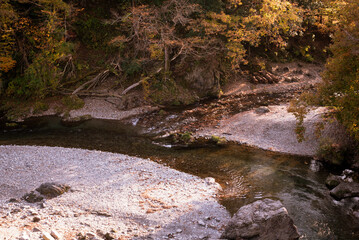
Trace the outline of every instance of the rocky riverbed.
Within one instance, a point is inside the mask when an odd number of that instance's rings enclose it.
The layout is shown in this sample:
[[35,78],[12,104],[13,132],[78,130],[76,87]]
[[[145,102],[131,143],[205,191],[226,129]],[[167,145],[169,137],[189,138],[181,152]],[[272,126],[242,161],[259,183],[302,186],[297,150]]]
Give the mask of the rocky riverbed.
[[[185,239],[194,239],[219,238],[223,228],[230,218],[229,213],[217,201],[216,196],[222,187],[212,179],[203,179],[177,171],[145,159],[97,151],[51,147],[15,146],[0,146],[0,217],[0,233],[1,239],[40,239],[53,231],[66,239],[85,237],[89,239],[164,239],[168,238]],[[71,186],[70,190],[57,197],[45,199],[36,203],[29,203],[22,199],[23,195],[34,190],[42,184],[47,182],[57,182]]]

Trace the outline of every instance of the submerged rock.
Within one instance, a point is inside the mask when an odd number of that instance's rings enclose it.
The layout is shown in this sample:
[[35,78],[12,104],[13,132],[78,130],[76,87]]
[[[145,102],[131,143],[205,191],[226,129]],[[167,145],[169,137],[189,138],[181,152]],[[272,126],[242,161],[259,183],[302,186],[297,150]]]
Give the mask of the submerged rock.
[[247,239],[266,240],[270,239],[283,240],[290,240],[299,239],[300,236],[295,225],[293,224],[293,220],[289,217],[288,213],[280,201],[276,201],[269,199],[263,199],[265,200],[260,200],[248,205],[241,207],[229,222],[221,238],[230,239]]
[[343,180],[342,180],[341,176],[337,175],[329,174],[329,175],[326,180],[325,182],[326,186],[330,189],[332,189],[339,185]]
[[353,182],[341,182],[341,183],[330,191],[330,195],[337,200],[342,200],[340,199],[355,197],[359,197],[359,183]]

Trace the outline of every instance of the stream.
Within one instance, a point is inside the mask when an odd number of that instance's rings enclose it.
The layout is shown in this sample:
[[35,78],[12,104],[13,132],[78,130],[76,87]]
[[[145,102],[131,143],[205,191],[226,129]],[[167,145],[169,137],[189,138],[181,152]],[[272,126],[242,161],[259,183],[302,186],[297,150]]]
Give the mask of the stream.
[[314,172],[310,169],[310,158],[275,153],[245,146],[231,144],[221,147],[208,147],[188,149],[176,149],[153,142],[152,137],[139,128],[112,120],[102,120],[94,119],[75,126],[64,126],[59,117],[43,117],[29,119],[17,127],[9,128],[0,127],[0,145],[7,145],[11,144],[24,145],[57,146],[99,150],[119,153],[146,158],[171,167],[181,171],[203,177],[213,177],[221,184],[224,189],[219,202],[224,205],[230,213],[234,213],[242,206],[256,200],[269,197],[280,200],[285,206],[302,236],[301,239],[337,239],[350,240],[359,239],[359,226],[345,212],[345,207],[342,203],[334,201],[329,195],[329,191],[325,186],[324,182],[329,172],[325,170]]

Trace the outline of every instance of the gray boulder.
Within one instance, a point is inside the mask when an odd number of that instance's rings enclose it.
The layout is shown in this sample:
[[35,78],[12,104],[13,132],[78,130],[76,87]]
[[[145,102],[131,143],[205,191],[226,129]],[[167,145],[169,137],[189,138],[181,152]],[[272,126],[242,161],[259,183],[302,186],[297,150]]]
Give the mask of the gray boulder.
[[330,189],[332,189],[336,187],[342,182],[344,181],[342,180],[341,176],[337,175],[329,174],[329,175],[326,180],[325,182],[326,186]]
[[66,192],[70,189],[70,186],[69,186],[65,184],[55,183],[51,182],[47,182],[40,185],[36,190],[37,191],[43,195],[51,198],[56,197]]
[[345,199],[343,198],[359,197],[359,183],[353,182],[341,182],[341,183],[330,191],[330,195],[334,198],[338,200]]
[[293,221],[289,216],[287,211],[280,201],[276,201],[269,199],[263,199],[242,207],[238,211],[229,222],[221,238],[241,240],[241,239],[264,240],[272,239],[281,240],[292,240],[299,239],[300,236],[295,225],[294,226]]
[[255,108],[255,113],[258,114],[264,114],[270,112],[269,108],[267,107],[260,107],[256,109]]

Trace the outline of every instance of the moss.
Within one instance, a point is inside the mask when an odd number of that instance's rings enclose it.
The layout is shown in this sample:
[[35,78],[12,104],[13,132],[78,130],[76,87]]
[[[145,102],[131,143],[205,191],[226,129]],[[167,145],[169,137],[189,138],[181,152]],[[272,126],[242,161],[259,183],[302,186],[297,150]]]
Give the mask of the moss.
[[194,138],[191,132],[185,132],[183,133],[177,133],[172,135],[173,140],[175,143],[179,143],[186,144],[194,142],[195,139]]
[[18,101],[7,101],[0,109],[6,113],[5,115],[8,121],[18,121],[24,118],[29,115],[30,111],[30,105],[31,104]]
[[166,111],[162,109],[157,113],[161,116],[164,116],[166,113]]
[[13,123],[7,123],[5,124],[7,128],[8,127],[16,127],[19,125],[16,123],[11,122]]
[[223,144],[227,143],[227,139],[225,137],[221,137],[213,135],[212,134],[211,139],[212,141],[218,145],[225,145]]
[[82,108],[84,105],[84,101],[77,96],[73,95],[69,96],[67,96],[62,99],[62,102],[67,110],[73,110]]
[[43,102],[35,102],[33,109],[33,113],[35,114],[43,112],[48,110],[49,108],[48,104]]

